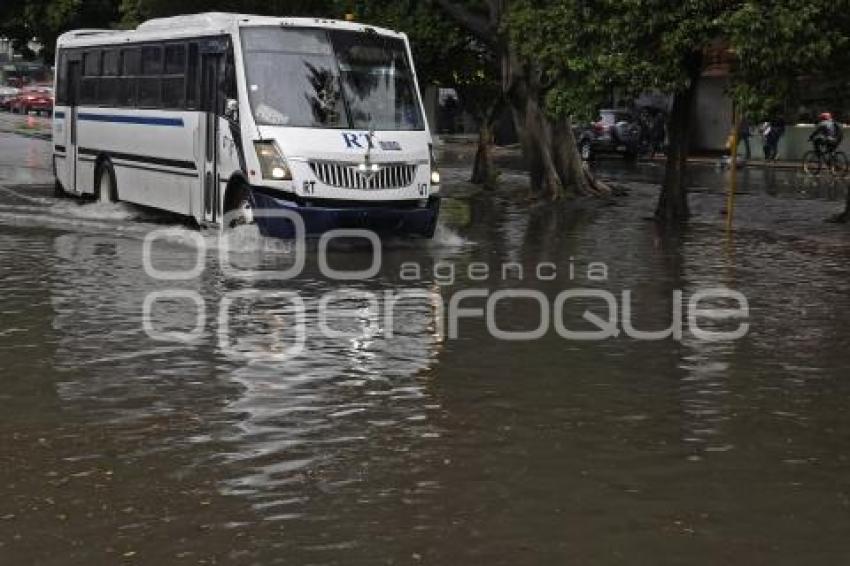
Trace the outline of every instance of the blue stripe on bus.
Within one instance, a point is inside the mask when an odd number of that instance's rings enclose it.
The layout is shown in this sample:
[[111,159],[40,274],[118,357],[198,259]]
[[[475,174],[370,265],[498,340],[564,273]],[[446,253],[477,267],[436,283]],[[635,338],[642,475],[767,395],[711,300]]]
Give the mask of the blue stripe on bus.
[[110,115],[80,113],[76,116],[81,120],[103,122],[109,122],[135,124],[165,126],[174,126],[181,127],[185,124],[181,118],[150,117],[140,116]]
[[54,112],[54,118],[58,119],[62,119],[65,117],[65,113],[62,111],[58,111]]

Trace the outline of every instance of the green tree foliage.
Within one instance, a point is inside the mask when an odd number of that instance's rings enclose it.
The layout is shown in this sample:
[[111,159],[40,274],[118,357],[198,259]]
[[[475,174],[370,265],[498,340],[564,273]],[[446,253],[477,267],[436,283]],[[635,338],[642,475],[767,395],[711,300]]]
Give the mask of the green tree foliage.
[[0,6],[0,35],[11,39],[16,49],[28,53],[27,44],[34,39],[44,45],[40,55],[45,62],[53,62],[56,37],[69,29],[108,27],[119,19],[119,0],[5,0]]
[[838,108],[846,108],[850,99],[850,25],[850,0],[809,0],[802,2],[791,0],[747,1],[726,20],[726,31],[736,54],[734,97],[748,114],[759,116],[767,116],[790,105],[796,105],[813,82],[825,85],[826,105]]
[[543,77],[546,111],[552,116],[571,116],[583,119],[591,118],[600,102],[618,81],[612,72],[616,70],[612,61],[605,61],[608,53],[597,45],[599,37],[594,31],[603,20],[597,6],[592,9],[582,7],[578,2],[539,2],[532,0],[520,0],[512,3],[504,27],[512,43],[517,44],[520,55],[536,62],[540,67]]

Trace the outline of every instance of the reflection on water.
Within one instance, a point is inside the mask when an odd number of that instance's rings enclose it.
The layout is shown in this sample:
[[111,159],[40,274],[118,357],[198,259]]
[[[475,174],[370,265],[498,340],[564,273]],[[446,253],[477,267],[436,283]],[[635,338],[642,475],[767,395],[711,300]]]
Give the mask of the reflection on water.
[[[55,368],[85,375],[57,382],[57,393],[63,402],[86,407],[86,413],[111,426],[185,410],[199,404],[217,401],[219,428],[181,441],[197,444],[217,443],[216,463],[230,473],[220,482],[221,493],[243,497],[270,519],[290,519],[302,515],[306,491],[317,488],[322,494],[358,481],[362,470],[349,470],[348,458],[393,429],[397,451],[414,441],[438,441],[440,435],[427,416],[439,407],[429,400],[426,372],[434,365],[443,339],[436,319],[440,292],[429,278],[409,287],[397,285],[401,262],[414,252],[432,262],[457,252],[457,236],[446,230],[447,247],[431,244],[390,246],[385,252],[381,276],[346,288],[320,277],[314,265],[293,281],[274,282],[263,287],[271,300],[261,298],[234,305],[230,325],[231,349],[274,354],[291,339],[290,320],[273,291],[297,290],[305,306],[308,354],[279,364],[224,355],[215,336],[218,321],[210,319],[205,338],[192,345],[151,342],[140,323],[145,294],[175,288],[197,292],[204,298],[209,316],[215,315],[224,293],[244,288],[245,282],[222,277],[215,248],[208,255],[204,277],[187,282],[155,281],[141,269],[143,245],[139,239],[66,234],[55,237],[53,244],[57,260],[51,277],[60,284],[52,295],[53,326],[57,336]],[[254,235],[238,234],[232,263],[242,269],[278,269],[288,252],[262,254],[268,244]],[[157,245],[152,263],[160,270],[183,269],[197,260],[192,238],[182,238],[178,236]],[[192,303],[166,303],[153,311],[154,325],[177,329],[193,328],[197,311]],[[333,299],[326,325],[339,334],[329,338],[320,332],[319,305],[325,296]],[[330,256],[344,266],[348,254],[343,252]],[[374,304],[364,299],[370,291]],[[223,398],[222,391],[237,391]],[[167,444],[155,449],[169,451]]]
[[[616,206],[533,206],[509,193],[473,194],[450,203],[456,225],[442,228],[436,243],[392,242],[385,246],[379,275],[367,281],[334,282],[321,275],[311,249],[304,272],[293,280],[272,282],[224,276],[215,237],[201,235],[208,248],[202,277],[186,281],[155,281],[142,268],[143,235],[167,221],[129,207],[58,203],[45,196],[0,201],[0,341],[4,374],[0,486],[7,490],[0,516],[0,551],[14,563],[195,562],[348,564],[353,563],[620,563],[640,557],[654,563],[840,563],[846,550],[850,431],[846,410],[848,350],[847,233],[775,235],[756,220],[727,243],[713,217],[675,237],[642,220],[654,196],[638,188]],[[742,341],[709,343],[697,340],[569,342],[552,333],[532,342],[508,343],[490,338],[481,319],[463,320],[458,340],[447,339],[438,312],[456,291],[483,287],[488,290],[530,288],[552,298],[564,289],[582,286],[634,293],[635,327],[652,331],[670,326],[675,289],[688,295],[708,286],[727,286],[745,293],[752,307],[750,334]],[[239,268],[281,269],[292,263],[291,251],[246,230],[236,235],[230,261]],[[198,294],[202,303],[159,301],[152,311],[156,328],[188,333],[204,310],[200,339],[184,343],[152,341],[140,323],[146,295],[171,289]],[[154,245],[153,263],[160,270],[186,269],[197,261],[196,237],[180,230]],[[303,300],[307,352],[281,363],[241,356],[247,350],[278,354],[294,334],[288,292]],[[516,302],[498,310],[500,327],[526,329],[539,317],[534,303]],[[526,276],[473,281],[465,274],[474,263],[486,263],[496,275],[505,263],[520,263]],[[362,248],[336,249],[330,260],[337,269],[361,269],[370,260]],[[611,272],[606,282],[588,281],[581,269],[590,262],[605,262]],[[348,335],[320,333],[322,303],[334,292],[329,326]],[[232,296],[228,342],[220,341],[220,305]],[[558,276],[551,280],[531,276],[538,261],[555,264]],[[440,262],[454,263],[457,275],[450,285],[433,268]],[[410,261],[422,266],[417,279],[399,275]],[[720,203],[709,196],[694,205],[708,211]]]

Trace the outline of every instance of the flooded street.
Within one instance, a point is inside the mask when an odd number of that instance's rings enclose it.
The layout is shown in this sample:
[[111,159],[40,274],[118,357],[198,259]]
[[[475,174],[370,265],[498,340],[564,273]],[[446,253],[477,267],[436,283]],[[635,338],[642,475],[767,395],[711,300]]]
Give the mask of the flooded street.
[[[270,270],[292,266],[292,251],[241,226],[228,254],[215,234],[200,233],[173,218],[126,204],[87,203],[54,198],[48,141],[7,131],[0,134],[0,552],[1,564],[734,564],[839,564],[847,562],[850,534],[850,229],[823,221],[843,209],[844,188],[800,180],[795,171],[745,170],[733,236],[727,240],[723,217],[725,174],[711,165],[693,166],[695,220],[681,235],[664,234],[646,219],[653,212],[661,164],[597,163],[599,173],[630,191],[612,203],[532,204],[525,197],[522,174],[505,170],[497,192],[478,191],[465,184],[467,169],[448,166],[440,229],[434,242],[385,242],[376,276],[345,282],[323,276],[315,246],[308,247],[303,271],[289,281],[237,276],[228,268]],[[687,327],[681,339],[638,340],[625,335],[600,341],[566,340],[552,328],[537,339],[511,342],[493,337],[483,316],[461,317],[455,338],[440,314],[461,291],[484,290],[484,298],[465,298],[463,308],[484,308],[487,295],[514,288],[540,293],[551,305],[564,289],[585,288],[632,294],[633,326],[644,331],[670,327],[677,289],[688,299],[703,288],[735,289],[749,301],[749,334],[737,341],[698,340]],[[494,312],[501,330],[530,330],[546,315],[532,300],[503,300]],[[185,270],[203,260],[199,278],[156,280],[143,265],[146,234],[164,227],[173,231],[150,245],[150,262],[161,271]],[[304,304],[305,350],[292,360],[276,361],[293,338],[290,303],[294,292]],[[333,247],[328,261],[338,270],[366,269],[373,257],[366,245]],[[344,309],[330,323],[346,337],[321,332],[323,302],[333,292]],[[599,304],[567,303],[567,323],[587,331],[582,312]],[[194,331],[192,342],[153,339],[151,333]],[[376,306],[340,293],[345,290],[377,297]],[[589,276],[592,264],[607,266],[605,280]],[[738,324],[721,318],[705,325],[727,329]],[[149,308],[153,329],[142,322]]]

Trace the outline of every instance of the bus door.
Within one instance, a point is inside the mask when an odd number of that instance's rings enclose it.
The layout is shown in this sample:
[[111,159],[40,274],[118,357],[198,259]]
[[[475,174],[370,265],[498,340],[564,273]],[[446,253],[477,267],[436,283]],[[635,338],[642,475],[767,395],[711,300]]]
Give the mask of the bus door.
[[66,190],[75,193],[79,193],[81,189],[78,180],[78,111],[81,70],[81,60],[69,58],[67,72],[67,104],[68,108],[65,120],[66,173]]
[[214,223],[218,221],[219,184],[218,173],[218,154],[219,122],[218,116],[223,108],[224,101],[219,87],[223,71],[226,42],[221,39],[212,39],[201,44],[201,107],[203,111],[203,117],[201,121],[203,155],[202,186],[203,219],[207,222]]

